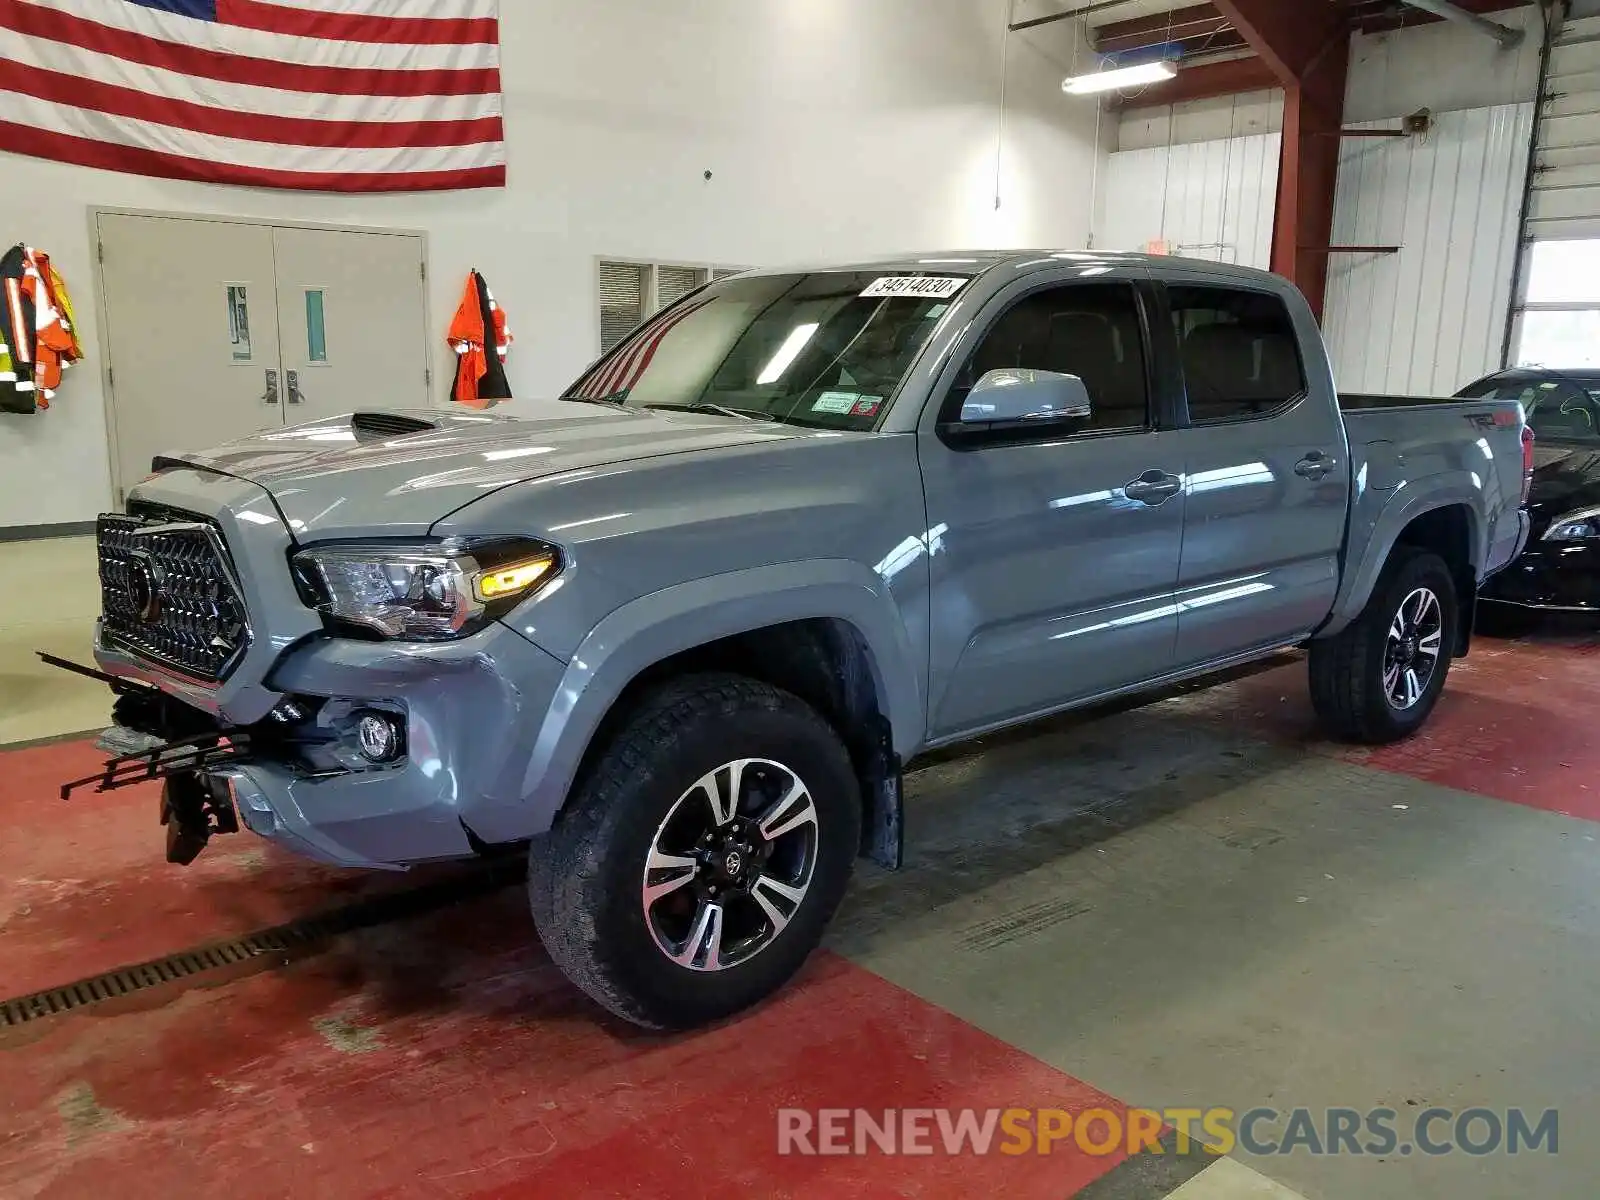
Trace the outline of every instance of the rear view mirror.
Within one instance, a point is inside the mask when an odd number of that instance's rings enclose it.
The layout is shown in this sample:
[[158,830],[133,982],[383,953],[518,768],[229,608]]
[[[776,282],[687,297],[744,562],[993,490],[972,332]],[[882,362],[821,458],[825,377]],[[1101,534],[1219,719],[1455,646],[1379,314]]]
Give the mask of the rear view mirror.
[[1085,383],[1076,375],[1030,369],[999,369],[986,372],[971,389],[962,406],[960,424],[964,426],[1017,422],[1054,422],[1089,419],[1092,415],[1092,402]]

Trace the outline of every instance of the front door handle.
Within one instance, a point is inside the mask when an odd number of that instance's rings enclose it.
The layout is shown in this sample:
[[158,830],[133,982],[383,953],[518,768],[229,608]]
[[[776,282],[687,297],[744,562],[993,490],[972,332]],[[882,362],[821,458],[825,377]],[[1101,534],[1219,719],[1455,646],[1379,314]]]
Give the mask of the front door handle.
[[1296,464],[1294,469],[1296,474],[1313,481],[1319,481],[1333,468],[1333,460],[1320,451],[1311,451]]
[[286,373],[287,401],[289,405],[300,405],[304,403],[305,397],[299,386],[298,371],[289,369]]
[[1152,470],[1124,485],[1123,492],[1128,499],[1140,501],[1152,507],[1158,506],[1178,493],[1182,487],[1182,481],[1179,477],[1156,470]]
[[274,369],[265,369],[265,390],[260,399],[270,405],[277,405],[279,401],[278,390],[278,371]]

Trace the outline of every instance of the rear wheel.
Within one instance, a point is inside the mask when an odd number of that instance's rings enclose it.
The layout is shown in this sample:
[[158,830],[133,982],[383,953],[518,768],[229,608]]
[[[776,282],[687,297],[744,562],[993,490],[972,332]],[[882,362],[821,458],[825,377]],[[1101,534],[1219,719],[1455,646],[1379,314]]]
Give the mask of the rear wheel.
[[1433,553],[1402,548],[1395,550],[1362,614],[1336,636],[1311,642],[1309,665],[1313,706],[1323,722],[1335,736],[1378,745],[1407,737],[1427,721],[1442,691],[1451,662],[1460,617],[1453,577],[1443,560]]
[[592,998],[629,1021],[655,1028],[687,1028],[726,1016],[758,1001],[787,982],[818,943],[843,893],[859,846],[861,798],[848,754],[831,727],[801,700],[769,685],[730,675],[703,675],[676,681],[647,698],[615,736],[550,833],[536,841],[530,852],[529,895],[536,926],[556,964]]

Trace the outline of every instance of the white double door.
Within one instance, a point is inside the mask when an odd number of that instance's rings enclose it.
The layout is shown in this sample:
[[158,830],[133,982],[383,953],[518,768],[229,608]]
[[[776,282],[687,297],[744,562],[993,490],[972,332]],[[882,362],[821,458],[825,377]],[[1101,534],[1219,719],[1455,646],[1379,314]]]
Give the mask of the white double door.
[[430,403],[429,347],[427,343],[425,242],[416,234],[330,230],[207,219],[100,213],[97,221],[111,394],[110,431],[119,502],[161,453],[212,446],[241,436],[365,408],[420,407]]

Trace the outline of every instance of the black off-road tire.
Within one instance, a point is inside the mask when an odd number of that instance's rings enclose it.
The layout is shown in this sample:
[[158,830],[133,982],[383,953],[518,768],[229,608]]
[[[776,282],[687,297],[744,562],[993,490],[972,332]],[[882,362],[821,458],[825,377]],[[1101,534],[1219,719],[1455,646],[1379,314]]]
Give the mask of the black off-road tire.
[[[548,834],[536,839],[530,849],[528,891],[534,922],[551,958],[576,985],[612,1013],[648,1029],[685,1029],[714,1021],[755,1004],[787,983],[817,946],[846,888],[860,843],[861,795],[849,755],[837,734],[814,710],[789,692],[734,674],[702,674],[671,681],[646,697],[613,735]],[[694,971],[669,959],[650,934],[641,902],[644,867],[654,833],[676,801],[702,776],[735,758],[767,758],[788,766],[804,780],[815,804],[817,821],[816,861],[807,895],[778,936],[748,960],[720,971]]]
[[[1329,733],[1344,740],[1370,744],[1387,744],[1410,736],[1427,721],[1442,692],[1452,659],[1460,618],[1459,603],[1453,577],[1444,561],[1432,552],[1396,546],[1360,616],[1340,633],[1310,642],[1309,661],[1310,688],[1314,710]],[[1439,599],[1442,623],[1440,659],[1418,701],[1410,709],[1400,709],[1388,702],[1383,683],[1385,649],[1390,627],[1402,602],[1418,587],[1429,587]]]

